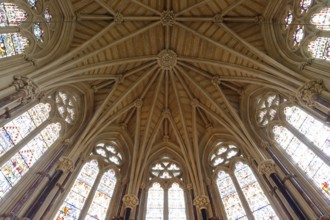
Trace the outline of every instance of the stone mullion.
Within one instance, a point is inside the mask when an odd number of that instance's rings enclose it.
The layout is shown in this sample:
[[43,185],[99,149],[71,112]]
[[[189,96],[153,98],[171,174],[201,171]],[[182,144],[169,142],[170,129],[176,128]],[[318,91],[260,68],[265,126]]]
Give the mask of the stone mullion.
[[[219,216],[223,218],[224,219],[226,219],[226,215],[225,208],[222,201],[218,188],[215,181],[212,180],[212,182],[209,186],[210,192],[210,197],[211,203],[213,203],[214,208],[213,215],[214,217]],[[216,202],[219,201],[221,202]],[[223,216],[220,215],[222,214]]]
[[52,120],[49,120],[49,119],[45,121],[29,134],[26,137],[19,141],[19,143],[15,145],[8,151],[5,154],[1,159],[0,163],[0,167],[1,167],[9,160],[28,143],[36,136],[45,128],[50,124],[52,123]]
[[100,183],[102,177],[104,173],[105,172],[99,172],[99,173],[91,189],[87,198],[86,199],[85,204],[84,204],[78,219],[81,220],[85,219],[86,216],[92,202],[95,194]]
[[168,192],[169,188],[168,187],[162,190],[164,190],[164,207],[163,212],[164,216],[164,220],[170,220],[169,217],[169,211],[168,196]]
[[234,172],[230,172],[229,174],[233,182],[239,197],[242,204],[246,213],[246,215],[248,218],[249,219],[254,219],[254,217],[248,203],[242,190],[240,186],[238,181],[237,180],[235,175]]

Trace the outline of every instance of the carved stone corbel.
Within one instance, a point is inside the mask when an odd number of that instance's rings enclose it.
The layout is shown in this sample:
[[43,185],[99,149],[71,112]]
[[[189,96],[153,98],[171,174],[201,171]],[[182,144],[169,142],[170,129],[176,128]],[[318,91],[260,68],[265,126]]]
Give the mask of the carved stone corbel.
[[60,170],[64,172],[62,173],[65,173],[72,172],[74,168],[74,163],[70,158],[63,156],[59,159],[59,161],[57,166],[57,170]]
[[26,104],[30,101],[38,97],[40,92],[40,91],[37,85],[30,79],[26,77],[20,76],[14,76],[14,81],[12,85],[15,87],[16,91],[21,92],[23,92],[24,95],[23,95],[21,103]]
[[210,201],[208,197],[209,196],[201,195],[203,196],[198,196],[194,199],[193,203],[196,207],[198,210],[207,209],[210,203]]
[[126,208],[134,209],[139,203],[139,200],[137,196],[132,194],[126,194],[123,198],[122,200]]
[[324,90],[323,81],[321,80],[311,80],[313,81],[309,81],[299,88],[296,97],[297,95],[298,100],[304,104],[310,106],[314,106],[315,104],[315,100],[316,96],[320,95],[323,90]]
[[268,178],[271,174],[276,173],[276,168],[275,170],[276,165],[274,161],[270,159],[269,159],[262,161],[258,166],[258,170],[260,174],[266,175]]

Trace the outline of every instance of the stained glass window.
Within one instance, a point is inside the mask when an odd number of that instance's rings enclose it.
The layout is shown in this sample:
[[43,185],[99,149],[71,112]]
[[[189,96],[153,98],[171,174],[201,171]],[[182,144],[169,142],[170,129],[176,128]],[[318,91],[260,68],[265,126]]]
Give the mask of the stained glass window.
[[78,104],[77,106],[78,98],[74,95],[70,95],[67,93],[63,91],[60,91],[56,93],[56,97],[55,98],[58,111],[61,116],[67,123],[71,124],[75,121],[76,117],[77,110]]
[[0,3],[0,27],[3,26],[16,26],[25,21],[26,21],[27,17],[27,15],[25,11],[21,9],[19,9],[17,5],[13,3]]
[[246,214],[236,189],[229,174],[221,170],[218,174],[217,182],[218,189],[220,194],[221,200],[224,206],[227,218],[228,219],[247,219]]
[[284,20],[285,22],[285,27],[288,28],[288,26],[292,23],[293,19],[293,16],[292,11],[290,8],[287,13],[287,15]]
[[235,175],[238,182],[247,201],[255,219],[278,219],[278,218],[271,206],[267,198],[264,194],[252,171],[249,166],[238,161],[235,165]]
[[98,155],[102,157],[103,157],[105,162],[112,163],[118,166],[120,166],[122,163],[122,155],[114,143],[107,144],[103,143],[98,143],[94,149],[94,154]]
[[311,23],[317,27],[315,28],[317,28],[321,30],[329,31],[330,29],[330,8],[324,8],[326,9],[322,9],[319,13],[314,14],[311,19]]
[[0,157],[13,147],[29,134],[49,117],[49,115],[51,108],[50,104],[46,103],[47,104],[41,103],[35,106],[6,124],[0,129]]
[[37,40],[42,41],[42,38],[43,32],[41,28],[39,23],[35,24],[33,26],[33,33]]
[[301,12],[307,12],[313,2],[313,0],[300,0]]
[[185,201],[184,196],[184,192],[180,187],[178,183],[173,183],[171,187],[168,191],[168,197],[169,215],[169,219],[172,220],[184,220],[188,218],[186,218]]
[[330,38],[320,37],[319,37],[314,41],[310,42],[308,46],[308,51],[311,52],[313,58],[314,57],[320,59],[328,60],[329,62],[330,58]]
[[0,184],[1,188],[0,193],[0,198],[2,198],[21,178],[28,170],[45,152],[58,138],[60,133],[61,127],[60,123],[54,123],[49,125],[45,128],[36,136],[30,141],[17,153],[3,165],[0,169]]
[[169,179],[175,177],[179,177],[181,174],[181,168],[175,163],[171,161],[167,160],[161,160],[163,161],[156,162],[156,163],[152,165],[151,171],[151,175],[155,177],[158,177],[162,179]]
[[237,149],[237,146],[233,144],[231,144],[221,143],[217,145],[213,154],[211,154],[210,161],[211,166],[215,167],[219,165],[228,164],[230,159],[231,159],[236,156],[240,156],[240,151],[238,147]]
[[293,46],[299,46],[301,42],[304,37],[305,33],[304,35],[304,27],[300,25],[299,24],[295,31],[293,35],[293,41],[294,39]]
[[164,216],[163,212],[164,206],[164,191],[162,187],[161,187],[159,183],[154,183],[150,189],[149,187],[148,194],[147,205],[146,216],[146,220],[163,220]]
[[45,8],[44,14],[44,18],[45,16],[46,23],[50,23],[52,19],[52,15],[50,13],[48,7],[46,10]]
[[107,212],[112,196],[116,183],[116,179],[114,170],[110,170],[105,173],[104,173],[96,191],[92,202],[89,208],[88,213],[88,214],[85,219],[88,220],[104,220],[106,217]]
[[[330,167],[325,164],[319,157],[302,142],[296,137],[286,128],[282,126],[274,126],[273,129],[274,138],[280,147],[284,149],[286,153],[290,156],[292,161],[297,164],[297,165],[315,184],[318,187],[322,190],[322,192],[330,198],[329,193],[328,195],[324,189],[323,191],[324,183],[329,183],[330,179]],[[293,118],[287,119],[293,122],[292,123],[297,125],[301,120]],[[309,126],[307,129],[311,129]],[[313,132],[311,130],[311,135]],[[327,145],[327,143],[324,144]]]
[[28,47],[29,43],[28,39],[22,36],[21,34],[17,33],[4,33],[0,34],[0,58],[8,57],[23,53],[25,48]]
[[27,0],[31,7],[36,7],[37,1],[38,0]]
[[69,220],[79,219],[78,218],[88,196],[94,183],[99,171],[98,164],[97,160],[92,160],[84,165],[73,185],[70,191],[61,207],[59,211],[54,219]]

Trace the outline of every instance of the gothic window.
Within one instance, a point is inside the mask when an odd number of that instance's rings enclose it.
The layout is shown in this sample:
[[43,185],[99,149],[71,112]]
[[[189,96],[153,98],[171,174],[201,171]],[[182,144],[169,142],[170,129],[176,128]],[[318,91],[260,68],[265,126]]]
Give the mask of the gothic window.
[[3,26],[17,26],[21,23],[27,20],[27,15],[25,11],[19,8],[18,7],[16,4],[12,3],[0,3],[0,27]]
[[28,39],[22,36],[21,34],[17,33],[4,33],[0,34],[0,58],[8,57],[23,53],[25,48],[29,45],[29,43]]
[[[116,177],[115,167],[109,169],[110,164],[116,164],[104,158],[107,155],[106,150],[109,145],[102,143],[96,145],[93,150],[91,156],[92,158],[96,158],[85,164],[79,174],[54,219],[59,220],[79,219],[98,220],[106,220],[108,212],[117,181],[117,175]],[[101,153],[100,149],[105,150]],[[117,148],[114,149],[119,153]],[[84,210],[88,211],[85,214]],[[87,200],[91,202],[86,203]]]
[[27,1],[31,7],[36,7],[37,1],[38,0],[27,0]]
[[[299,107],[294,105],[289,105],[284,98],[276,110],[276,114],[283,115],[283,117],[278,117],[271,126],[268,126],[272,139],[276,144],[294,165],[309,177],[314,184],[323,192],[326,197],[330,198],[329,192],[328,194],[324,188],[324,185],[328,185],[330,181],[330,168],[325,161],[330,159],[330,128],[311,115],[307,113]],[[264,99],[270,98],[268,93],[261,98]],[[257,115],[260,109],[256,109],[256,113]]]
[[285,23],[284,21],[285,25],[285,28],[288,28],[290,24],[291,24],[293,20],[293,16],[292,11],[293,10],[289,9],[285,18],[284,19]]
[[112,163],[118,166],[121,166],[122,164],[122,155],[119,151],[118,148],[114,142],[110,142],[110,144],[102,143],[97,144],[95,148],[94,149],[94,153],[97,154],[103,158],[105,162]]
[[52,15],[50,13],[48,8],[46,8],[44,12],[44,17],[46,21],[46,23],[50,23],[52,19]]
[[299,24],[294,32],[293,37],[294,42],[293,40],[293,45],[294,47],[298,47],[303,39],[305,34],[304,33],[304,26],[300,25]]
[[146,213],[145,220],[164,220],[182,220],[187,219],[186,214],[185,199],[185,195],[184,191],[180,185],[181,179],[177,179],[182,177],[182,170],[178,164],[168,158],[164,158],[160,161],[156,162],[152,164],[150,171],[150,176],[149,180],[153,181],[152,186],[148,190],[147,196]]
[[76,119],[77,108],[78,108],[77,102],[79,101],[77,95],[70,93],[62,91],[58,91],[55,96],[55,99],[58,111],[61,116],[67,123],[72,124]]
[[313,58],[314,57],[318,59],[321,59],[330,61],[330,38],[322,37],[318,37],[315,41],[311,41],[308,46],[308,50],[311,54]]
[[317,28],[321,30],[329,31],[330,29],[330,8],[324,8],[326,9],[322,9],[319,13],[314,14],[311,19],[311,23]]
[[39,23],[37,23],[33,25],[33,33],[37,40],[42,41],[43,30],[41,28]]
[[301,13],[306,12],[308,11],[310,7],[313,2],[313,0],[300,0]]
[[[210,154],[209,160],[212,167],[215,168],[215,172],[217,172],[216,183],[225,212],[228,219],[248,219],[248,213],[254,216],[255,219],[278,219],[268,200],[249,166],[242,162],[241,161],[243,156],[238,147],[234,144],[228,144],[228,143],[219,141],[215,146],[215,149]],[[220,155],[224,160],[220,163],[214,163],[215,159]],[[243,205],[244,202],[248,207]]]

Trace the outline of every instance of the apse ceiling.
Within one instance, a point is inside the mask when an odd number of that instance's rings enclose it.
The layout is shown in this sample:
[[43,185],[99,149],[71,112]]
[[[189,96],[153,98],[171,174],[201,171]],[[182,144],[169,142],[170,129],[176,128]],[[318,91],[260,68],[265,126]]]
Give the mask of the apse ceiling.
[[72,57],[54,71],[61,71],[67,82],[87,82],[95,91],[95,114],[87,138],[117,126],[125,130],[139,149],[148,156],[158,152],[175,152],[184,157],[190,147],[202,147],[198,144],[208,129],[223,129],[235,136],[246,140],[240,117],[240,100],[245,88],[250,84],[262,85],[266,83],[264,75],[274,75],[274,82],[281,81],[276,75],[277,71],[263,55],[266,51],[262,31],[262,24],[268,18],[263,15],[271,1],[261,0],[120,0],[72,0],[72,9],[76,17],[75,31],[71,39],[71,46],[68,53]]

